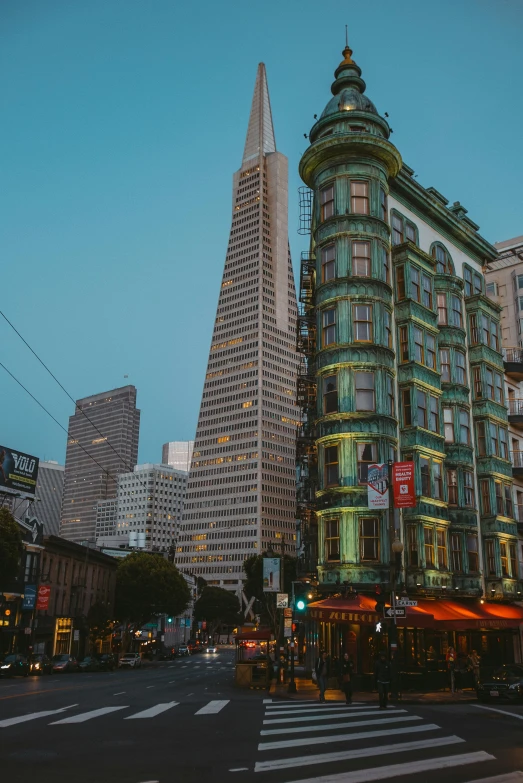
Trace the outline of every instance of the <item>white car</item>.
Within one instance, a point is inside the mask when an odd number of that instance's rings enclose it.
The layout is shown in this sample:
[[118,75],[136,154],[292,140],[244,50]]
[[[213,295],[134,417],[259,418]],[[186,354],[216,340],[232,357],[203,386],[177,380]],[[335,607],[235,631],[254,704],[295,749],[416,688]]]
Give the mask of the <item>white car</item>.
[[206,652],[209,653],[217,653],[218,651],[216,646],[212,644],[208,646]]
[[120,658],[118,664],[118,668],[137,668],[141,667],[141,659],[139,653],[127,653]]

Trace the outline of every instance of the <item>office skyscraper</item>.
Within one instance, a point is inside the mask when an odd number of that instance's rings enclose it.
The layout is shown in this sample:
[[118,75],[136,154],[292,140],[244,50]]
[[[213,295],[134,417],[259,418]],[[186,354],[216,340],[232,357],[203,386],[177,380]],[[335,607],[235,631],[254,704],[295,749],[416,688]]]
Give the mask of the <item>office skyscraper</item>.
[[75,414],[69,419],[69,433],[66,456],[64,488],[62,504],[60,535],[74,541],[94,540],[97,514],[97,501],[116,497],[117,475],[133,470],[137,462],[140,412],[136,407],[136,388],[130,385],[77,400]]
[[297,420],[296,395],[297,358],[296,347],[296,296],[288,242],[288,163],[285,156],[277,152],[264,64],[259,64],[242,165],[233,178],[232,224],[203,392],[183,519],[177,545],[177,564],[181,570],[203,576],[211,584],[234,588],[244,576],[242,565],[246,557],[263,552],[271,543],[279,548],[284,534],[287,552],[294,551],[295,529],[295,447]]
[[194,445],[194,441],[183,441],[181,442],[169,442],[164,444],[162,448],[162,464],[171,466],[177,470],[182,470],[186,472],[190,471],[191,462]]

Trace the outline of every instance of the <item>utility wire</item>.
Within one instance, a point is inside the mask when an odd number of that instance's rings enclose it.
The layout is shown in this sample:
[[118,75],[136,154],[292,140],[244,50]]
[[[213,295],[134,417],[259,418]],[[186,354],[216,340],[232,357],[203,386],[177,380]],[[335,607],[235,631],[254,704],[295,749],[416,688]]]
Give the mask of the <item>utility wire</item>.
[[[93,421],[89,417],[85,411],[79,406],[77,406],[76,401],[36,352],[2,311],[0,309],[0,314],[22,341],[38,361],[55,381],[67,396],[75,405],[96,431],[105,441],[110,448],[118,457],[129,472],[134,472],[131,466],[112,445],[106,436],[101,432]],[[148,486],[140,479],[138,477],[138,481],[146,490]],[[88,455],[98,464],[92,455]],[[38,404],[43,408],[43,406],[33,397]],[[63,429],[62,425],[58,422],[55,422]],[[109,471],[102,469],[110,475]]]

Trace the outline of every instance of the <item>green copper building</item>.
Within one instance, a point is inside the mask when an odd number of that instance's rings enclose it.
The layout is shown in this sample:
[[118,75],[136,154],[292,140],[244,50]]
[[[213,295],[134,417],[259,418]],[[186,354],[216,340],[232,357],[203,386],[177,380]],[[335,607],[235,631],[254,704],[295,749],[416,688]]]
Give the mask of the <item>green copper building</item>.
[[[406,668],[442,663],[451,644],[464,654],[476,649],[487,662],[520,658],[521,588],[518,560],[499,320],[501,308],[486,296],[483,269],[498,255],[458,201],[452,204],[435,189],[421,187],[391,141],[389,125],[365,93],[366,85],[347,45],[331,88],[332,97],[310,131],[309,145],[300,162],[303,228],[310,229],[310,250],[302,257],[298,345],[303,357],[297,389],[305,420],[299,445],[299,515],[306,570],[317,571],[319,599],[309,607],[312,648],[325,647],[336,657],[344,650],[354,653],[359,672],[370,671],[376,648],[386,643],[387,624],[375,631],[381,616],[375,607],[377,592],[389,596],[394,569],[398,595],[418,602],[397,620],[399,653]],[[413,460],[414,464],[416,506],[399,512],[368,508],[368,465]]]

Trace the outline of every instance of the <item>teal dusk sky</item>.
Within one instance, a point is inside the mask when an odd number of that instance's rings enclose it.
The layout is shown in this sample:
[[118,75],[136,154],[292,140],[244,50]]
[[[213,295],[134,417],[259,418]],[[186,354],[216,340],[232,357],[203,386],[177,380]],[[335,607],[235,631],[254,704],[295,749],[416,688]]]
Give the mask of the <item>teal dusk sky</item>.
[[[327,102],[348,24],[350,44],[367,85],[367,93],[381,114],[388,111],[393,142],[422,185],[435,187],[452,202],[460,200],[487,240],[497,242],[523,234],[521,129],[523,125],[523,3],[518,0],[439,0],[433,3],[407,0],[354,3],[302,0],[184,4],[176,0],[4,0],[0,5],[0,57],[2,118],[0,220],[0,308],[76,399],[133,382],[141,409],[140,462],[160,462],[162,442],[194,438],[230,225],[233,172],[240,167],[258,62],[265,61],[278,150],[289,158],[290,240],[295,271],[309,238],[298,236],[298,162],[308,143],[304,137]],[[0,368],[1,444],[61,462],[65,459],[66,435]],[[65,427],[74,406],[7,325],[0,319],[0,359]]]

